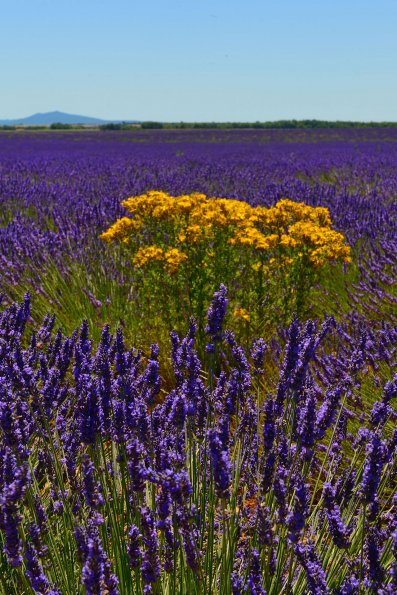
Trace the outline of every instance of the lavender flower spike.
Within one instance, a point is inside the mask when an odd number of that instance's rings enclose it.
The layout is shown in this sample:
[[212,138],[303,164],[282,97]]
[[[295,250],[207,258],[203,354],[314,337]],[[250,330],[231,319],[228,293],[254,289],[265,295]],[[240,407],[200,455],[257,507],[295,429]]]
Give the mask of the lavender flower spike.
[[223,322],[226,314],[227,300],[226,296],[227,290],[225,286],[221,284],[218,291],[214,293],[212,302],[208,310],[207,317],[207,324],[205,328],[206,334],[210,336],[212,342],[207,344],[207,352],[213,352],[215,348],[215,343],[220,341],[223,335],[222,330]]

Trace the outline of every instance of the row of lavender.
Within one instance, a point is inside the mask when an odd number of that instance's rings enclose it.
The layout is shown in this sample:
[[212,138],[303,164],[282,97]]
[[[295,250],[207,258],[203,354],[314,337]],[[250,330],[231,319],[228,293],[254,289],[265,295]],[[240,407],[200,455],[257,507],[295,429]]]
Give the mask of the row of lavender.
[[[397,440],[395,400],[397,396],[397,329],[386,326],[366,341],[345,342],[345,331],[330,317],[319,327],[309,321],[303,326],[295,320],[289,328],[285,350],[257,339],[247,353],[222,326],[227,306],[226,289],[222,285],[214,297],[207,319],[209,378],[204,382],[202,365],[195,350],[195,322],[185,339],[171,333],[174,387],[163,391],[158,364],[158,348],[154,344],[146,364],[139,351],[126,349],[120,328],[114,337],[105,326],[99,346],[94,348],[85,322],[71,337],[53,331],[54,318],[48,317],[36,333],[30,329],[30,299],[5,309],[0,318],[0,542],[0,585],[3,593],[35,593],[49,595],[64,593],[110,594],[173,593],[271,594],[286,593],[395,593],[397,589]],[[380,366],[390,379],[381,389],[381,397],[366,414],[360,406],[362,384],[370,373],[376,386]],[[280,371],[272,393],[267,391],[267,370],[274,366]],[[345,345],[342,351],[334,353],[334,343]]]

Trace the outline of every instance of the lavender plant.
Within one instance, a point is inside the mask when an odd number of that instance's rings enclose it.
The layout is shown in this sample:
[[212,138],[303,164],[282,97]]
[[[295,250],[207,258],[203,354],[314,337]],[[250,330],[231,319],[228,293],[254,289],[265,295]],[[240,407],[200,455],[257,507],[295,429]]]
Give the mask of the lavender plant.
[[[194,593],[393,593],[396,563],[396,434],[392,432],[397,394],[397,375],[392,371],[381,397],[357,424],[353,411],[365,362],[346,353],[337,363],[344,371],[327,380],[321,370],[330,367],[329,345],[341,332],[329,318],[322,324],[292,322],[279,355],[259,339],[247,353],[223,326],[227,290],[221,287],[209,309],[207,331],[212,346],[215,337],[219,367],[206,376],[195,349],[196,324],[192,319],[187,336],[172,335],[173,386],[162,390],[157,365],[158,350],[154,345],[148,355],[125,348],[121,328],[114,337],[105,325],[99,344],[95,348],[85,323],[69,337],[54,331],[54,320],[47,316],[40,328],[32,332],[30,298],[4,309],[0,317],[0,375],[2,379],[0,407],[0,581],[2,593],[89,593],[93,594]],[[279,377],[273,386],[263,381],[271,362],[278,361]],[[380,362],[378,342],[373,341],[367,355]],[[395,358],[389,361],[391,371],[397,365]],[[350,349],[359,350],[360,341]]]

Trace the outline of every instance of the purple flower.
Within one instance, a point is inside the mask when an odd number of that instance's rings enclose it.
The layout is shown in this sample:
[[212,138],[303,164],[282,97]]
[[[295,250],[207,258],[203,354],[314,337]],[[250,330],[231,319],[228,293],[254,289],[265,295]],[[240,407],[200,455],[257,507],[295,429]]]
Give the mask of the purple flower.
[[236,549],[234,562],[233,567],[233,571],[231,572],[230,581],[233,595],[243,595],[244,591],[244,581],[242,575],[245,569],[244,567],[245,565],[245,548],[244,550],[240,544]]
[[385,449],[382,440],[376,432],[371,432],[370,435],[366,450],[366,457],[361,486],[361,492],[363,501],[368,504],[372,503],[375,501],[385,457]]
[[73,532],[76,542],[77,549],[78,559],[81,563],[85,559],[88,553],[87,542],[87,536],[85,528],[81,526],[76,526]]
[[353,573],[347,577],[341,586],[336,592],[336,595],[359,595],[360,589],[360,582],[355,573]]
[[383,398],[383,402],[388,403],[394,398],[397,398],[397,374],[396,374],[393,379],[394,380],[389,381],[385,384]]
[[212,462],[215,487],[215,492],[218,497],[223,498],[230,498],[230,487],[232,479],[231,474],[231,464],[229,458],[229,454],[228,450],[222,442],[216,429],[210,429],[208,432],[208,436],[209,448]]
[[251,353],[251,357],[253,362],[254,368],[254,374],[263,374],[264,370],[263,369],[264,362],[265,352],[268,347],[264,340],[260,338],[253,342]]
[[148,406],[153,406],[160,391],[161,387],[161,378],[159,372],[159,360],[158,362],[159,349],[157,344],[151,345],[151,350],[146,369],[140,381],[142,385],[142,397]]
[[284,523],[287,513],[287,492],[285,482],[287,476],[287,472],[285,468],[281,464],[277,466],[274,481],[273,487],[274,493],[278,507],[277,511],[279,523]]
[[304,484],[301,478],[297,478],[295,481],[294,496],[294,507],[292,511],[288,516],[287,521],[289,531],[288,536],[293,543],[297,542],[304,527],[308,511],[308,486]]
[[199,535],[197,530],[190,521],[190,514],[184,513],[177,515],[179,530],[182,537],[186,557],[186,561],[189,566],[194,572],[198,572],[199,568],[199,561],[201,557],[201,553],[198,548]]
[[207,344],[207,351],[212,352],[215,348],[215,343],[220,341],[223,337],[222,328],[223,322],[226,315],[227,300],[226,296],[227,294],[227,290],[225,286],[221,284],[218,291],[214,293],[212,302],[207,313],[207,324],[205,328],[206,334],[210,336],[212,342]]
[[95,297],[92,292],[88,289],[83,287],[82,290],[82,291],[88,298],[90,302],[95,309],[99,309],[102,308],[102,302],[96,298]]
[[160,564],[158,546],[158,540],[152,513],[148,508],[141,508],[142,538],[145,546],[142,555],[142,561],[141,568],[143,581],[147,585],[154,583],[160,578]]
[[164,523],[163,528],[165,540],[165,546],[163,552],[163,566],[164,570],[168,573],[172,572],[174,565],[174,553],[179,546],[179,540],[175,539],[175,537],[171,527],[171,522],[168,518]]
[[325,595],[329,593],[326,583],[326,576],[323,567],[322,567],[312,543],[308,542],[305,547],[301,544],[296,544],[294,548],[295,553],[298,560],[305,571],[306,575],[306,580],[308,592],[312,595]]
[[127,465],[134,492],[143,492],[145,486],[146,472],[144,464],[142,460],[144,450],[139,441],[135,439],[130,441],[126,446]]
[[37,523],[31,522],[28,527],[28,533],[33,545],[36,550],[38,557],[44,557],[48,552],[48,546],[44,544],[42,540],[44,533],[40,527]]
[[102,493],[102,487],[99,481],[95,480],[94,472],[95,468],[93,462],[88,456],[84,456],[82,464],[83,480],[83,492],[86,502],[91,509],[98,510],[104,503],[104,499]]
[[134,569],[139,567],[141,559],[141,552],[140,547],[141,535],[137,526],[132,524],[128,533],[128,541],[127,548],[129,563],[130,567]]
[[271,546],[273,543],[273,538],[274,540],[272,525],[270,514],[270,509],[266,506],[260,503],[259,503],[257,507],[256,516],[256,525],[257,529],[258,543],[262,546]]
[[91,527],[87,537],[85,549],[85,558],[82,571],[82,582],[88,595],[98,595],[106,590],[109,595],[118,595],[118,579],[112,574],[110,563],[103,549],[101,540],[98,533],[97,529]]
[[25,549],[26,571],[26,575],[35,593],[39,595],[53,595],[60,594],[60,591],[51,588],[48,580],[38,559],[37,553],[33,545],[27,544]]
[[303,403],[298,407],[297,416],[298,418],[296,431],[303,449],[303,455],[306,460],[310,460],[313,453],[313,448],[315,441],[315,431],[316,409],[316,396],[314,387],[309,387],[306,391],[306,397]]
[[322,439],[324,436],[326,431],[334,421],[337,413],[337,409],[343,390],[342,385],[338,385],[336,388],[327,390],[324,401],[317,414],[315,425],[315,431],[316,439]]
[[371,589],[371,592],[378,593],[383,583],[385,572],[380,560],[382,552],[381,543],[381,536],[379,530],[374,527],[370,527],[367,531],[365,543],[365,550],[367,559],[368,573],[368,579],[366,579],[367,586]]
[[243,593],[243,585],[244,585],[242,577],[239,576],[236,572],[232,572],[231,575],[231,582],[232,594],[235,595],[242,595]]
[[259,553],[256,548],[252,548],[250,555],[250,570],[247,583],[250,595],[266,595],[266,591],[263,587],[261,566]]
[[188,411],[188,405],[187,400],[182,387],[181,392],[174,394],[172,401],[171,411],[167,420],[170,427],[179,432],[183,430]]
[[340,548],[347,548],[350,544],[349,537],[349,533],[342,521],[340,510],[335,501],[335,490],[330,483],[324,483],[323,492],[323,496],[325,509],[331,535],[335,545]]
[[240,405],[239,401],[240,401],[239,397],[241,392],[240,387],[240,374],[238,370],[234,368],[230,372],[228,380],[225,373],[221,372],[217,380],[217,383],[220,395],[216,400],[220,401],[223,396],[224,402],[223,404],[225,412],[231,415],[235,414],[237,406]]
[[48,532],[48,528],[47,523],[48,519],[43,505],[38,495],[35,495],[34,500],[34,507],[38,526],[41,532],[44,533]]
[[19,534],[19,524],[21,520],[19,509],[25,495],[26,490],[30,480],[29,466],[25,463],[18,467],[15,456],[8,447],[1,454],[3,460],[0,469],[0,528],[3,532],[4,536],[4,549],[9,563],[13,566],[20,566],[22,559],[20,554],[21,548],[21,540]]
[[82,375],[81,380],[81,387],[79,391],[76,414],[78,422],[79,430],[82,442],[89,445],[94,445],[97,438],[100,427],[100,418],[98,380],[94,380],[86,375]]
[[233,333],[229,331],[225,331],[225,337],[226,341],[229,346],[236,366],[238,371],[238,379],[240,390],[239,399],[242,401],[246,395],[251,386],[251,382],[250,367],[244,350],[237,342]]
[[392,380],[394,381],[387,382],[385,386],[382,400],[374,403],[371,413],[371,418],[370,418],[372,429],[378,428],[378,430],[382,428],[393,411],[389,403],[391,399],[397,397],[397,376]]

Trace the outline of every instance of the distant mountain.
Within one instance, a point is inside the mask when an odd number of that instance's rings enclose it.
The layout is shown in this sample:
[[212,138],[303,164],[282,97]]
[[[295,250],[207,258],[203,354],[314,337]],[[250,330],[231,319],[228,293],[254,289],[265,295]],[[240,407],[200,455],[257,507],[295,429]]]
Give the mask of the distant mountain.
[[[99,125],[110,123],[120,123],[122,120],[104,120],[96,118],[79,115],[70,114],[58,111],[51,111],[53,112],[41,113],[37,113],[28,117],[17,119],[0,120],[0,125],[7,125],[40,126],[48,126],[55,123],[70,124]],[[136,123],[138,122],[129,120],[128,123]]]

